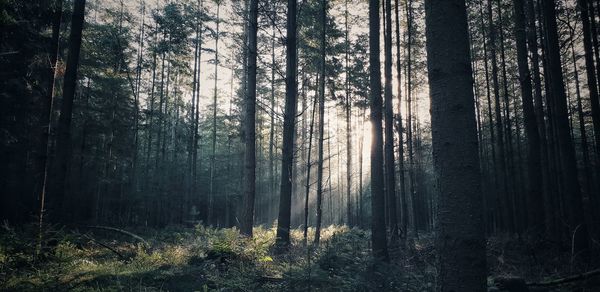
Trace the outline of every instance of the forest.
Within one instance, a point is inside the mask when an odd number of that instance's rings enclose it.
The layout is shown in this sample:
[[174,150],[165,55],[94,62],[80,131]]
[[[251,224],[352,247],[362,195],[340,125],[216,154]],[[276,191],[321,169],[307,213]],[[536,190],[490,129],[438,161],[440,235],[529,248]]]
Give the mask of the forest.
[[600,0],[0,0],[0,291],[511,291],[600,291]]

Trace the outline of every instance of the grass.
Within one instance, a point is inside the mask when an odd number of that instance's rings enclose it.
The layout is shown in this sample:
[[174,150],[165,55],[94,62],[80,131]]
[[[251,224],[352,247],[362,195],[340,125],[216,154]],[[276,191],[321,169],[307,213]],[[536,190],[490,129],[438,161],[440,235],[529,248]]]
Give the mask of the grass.
[[[214,229],[199,225],[194,228],[170,227],[161,230],[147,229],[129,230],[146,239],[148,246],[117,232],[102,230],[64,230],[52,227],[44,236],[46,242],[40,254],[36,255],[36,228],[32,226],[21,227],[18,231],[7,226],[0,227],[0,291],[434,291],[435,277],[435,252],[431,235],[424,234],[417,240],[409,241],[406,248],[390,248],[391,263],[379,262],[370,256],[370,235],[367,231],[343,226],[329,226],[323,230],[321,244],[317,247],[303,245],[302,230],[292,230],[292,244],[287,254],[274,253],[275,229],[262,227],[254,228],[254,238],[241,237],[237,229]],[[588,270],[594,267],[573,265],[568,253],[549,246],[534,245],[508,237],[493,237],[488,242],[488,266],[490,271],[489,284],[496,277],[522,276],[529,281],[547,280]],[[308,242],[312,242],[315,230],[310,228]],[[557,287],[557,291],[570,291],[572,287]]]
[[[216,229],[199,226],[195,228],[169,228],[162,230],[143,230],[135,232],[150,242],[151,247],[147,248],[129,238],[118,238],[118,234],[105,232],[85,233],[58,230],[46,235],[49,239],[41,255],[35,257],[35,229],[18,231],[5,227],[0,238],[0,290],[11,291],[245,291],[364,291],[386,289],[428,290],[433,280],[434,270],[422,260],[413,257],[411,261],[397,261],[393,264],[377,262],[370,257],[369,236],[367,232],[342,226],[331,226],[323,230],[320,247],[303,246],[302,230],[292,230],[292,245],[288,253],[281,255],[274,253],[275,229],[261,227],[255,228],[253,238],[243,238],[236,229]],[[309,243],[314,235],[314,230],[310,230]],[[422,267],[421,271],[415,272],[415,266]],[[110,246],[116,253],[101,245]]]

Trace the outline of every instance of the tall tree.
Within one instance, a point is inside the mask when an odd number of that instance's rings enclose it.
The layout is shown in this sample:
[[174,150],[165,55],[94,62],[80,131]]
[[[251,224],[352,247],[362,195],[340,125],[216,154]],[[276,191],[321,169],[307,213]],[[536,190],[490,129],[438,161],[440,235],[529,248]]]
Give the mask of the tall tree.
[[563,192],[571,195],[565,200],[567,204],[567,222],[572,233],[573,231],[573,249],[578,253],[588,249],[588,232],[584,217],[581,192],[578,177],[578,172],[574,147],[573,142],[570,136],[570,131],[564,80],[563,79],[559,40],[558,36],[555,1],[551,0],[541,2],[543,14],[545,32],[546,56],[547,70],[549,81],[548,83],[552,92],[549,106],[552,110],[554,120],[556,140],[558,148],[558,158],[562,171]]
[[306,169],[305,194],[304,209],[304,217],[303,236],[304,244],[307,245],[308,233],[309,204],[310,187],[311,183],[310,182],[312,163],[311,157],[312,151],[312,145],[314,129],[315,119],[315,114],[317,106],[318,99],[316,93],[312,104],[311,119],[309,129],[308,148],[307,152]]
[[487,282],[484,229],[482,209],[481,185],[474,104],[472,72],[469,47],[466,7],[464,0],[425,0],[428,71],[431,100],[432,134],[434,165],[438,180],[439,199],[436,244],[439,259],[438,264],[438,291],[486,291]]
[[553,206],[551,198],[550,185],[550,180],[548,148],[546,130],[546,120],[545,122],[540,66],[540,60],[538,40],[538,29],[536,26],[536,15],[533,0],[526,0],[525,6],[527,23],[527,43],[531,60],[532,77],[534,92],[534,108],[539,131],[540,141],[540,149],[542,173],[543,178],[542,193],[544,196],[544,212],[546,232],[547,236],[552,236],[554,227],[553,220]]
[[[209,224],[213,224],[214,198],[215,194],[214,184],[216,168],[216,154],[217,132],[217,110],[218,106],[217,102],[218,96],[218,79],[219,57],[219,53],[220,21],[220,9],[223,0],[214,0],[217,6],[216,18],[215,47],[214,74],[214,82],[212,122],[212,142],[210,168],[210,186],[208,202],[207,219]],[[246,84],[247,88],[248,84]]]
[[514,219],[512,212],[511,202],[509,201],[507,177],[508,177],[506,161],[505,139],[501,110],[498,70],[498,66],[496,56],[496,27],[493,18],[493,5],[491,0],[488,0],[488,8],[487,12],[489,24],[490,54],[492,69],[492,74],[494,101],[495,120],[497,137],[496,144],[498,163],[496,171],[498,172],[499,199],[501,212],[500,223],[503,228],[510,232],[514,232],[515,228]]
[[346,203],[347,221],[349,225],[354,225],[354,220],[352,214],[351,189],[352,189],[352,145],[351,141],[352,133],[352,129],[351,125],[352,121],[352,106],[350,92],[350,79],[349,64],[350,46],[349,35],[350,31],[349,24],[349,13],[348,4],[349,0],[345,0],[345,9],[344,13],[345,27],[345,103],[346,125],[346,141],[347,145],[346,156]]
[[409,192],[411,200],[413,228],[414,236],[418,238],[418,200],[416,192],[415,165],[414,153],[413,132],[414,127],[413,118],[413,53],[414,34],[413,23],[413,0],[407,0],[405,4],[406,8],[406,15],[407,29],[406,36],[407,40],[406,71],[406,97],[407,119],[407,142],[409,166],[408,171],[410,184],[409,185]]
[[258,0],[250,0],[250,10],[248,22],[248,30],[249,34],[248,43],[248,52],[247,87],[245,99],[245,107],[244,130],[245,137],[244,190],[244,211],[240,230],[244,234],[251,237],[254,223],[254,210],[256,175],[256,135],[255,131],[256,111],[256,87],[257,57],[258,8]]
[[58,213],[62,207],[65,195],[66,174],[70,158],[71,130],[71,126],[74,96],[77,84],[79,60],[82,36],[85,14],[85,0],[76,0],[74,3],[69,40],[69,50],[63,86],[63,95],[57,127],[56,154],[55,160],[56,166],[53,181],[47,192],[51,197],[54,204],[52,207],[56,219],[60,219],[62,212]]
[[383,154],[382,103],[380,57],[380,27],[379,0],[369,0],[369,44],[370,84],[370,117],[372,130],[371,145],[371,212],[372,210],[371,234],[372,248],[374,257],[385,261],[389,261],[387,246],[385,212],[385,193],[384,189]]
[[284,114],[284,120],[282,158],[279,209],[277,234],[276,235],[276,244],[280,247],[287,248],[290,243],[291,200],[292,194],[292,175],[294,152],[294,143],[295,121],[297,102],[296,68],[297,60],[297,0],[288,0],[287,22],[286,43],[286,94]]
[[[591,5],[591,1],[587,0],[578,0],[577,3],[580,13],[582,25],[583,35],[584,55],[587,81],[591,106],[594,131],[596,133],[595,137],[596,147],[596,154],[598,162],[600,162],[600,103],[599,98],[597,77],[596,74],[594,60],[594,52],[592,42],[592,34],[596,34],[592,30],[591,26],[588,1]],[[593,14],[590,17],[595,18]]]
[[396,242],[399,234],[398,229],[396,196],[395,187],[396,189],[395,172],[394,152],[393,105],[392,82],[392,31],[391,0],[385,0],[384,5],[385,20],[384,37],[384,57],[385,55],[384,68],[385,83],[384,90],[384,122],[385,134],[384,151],[385,160],[384,164],[385,168],[385,183],[387,202],[387,208],[389,217],[391,241]]
[[529,228],[536,231],[543,231],[544,221],[543,209],[532,207],[543,202],[542,188],[540,188],[543,184],[541,164],[540,137],[533,102],[533,95],[530,69],[529,71],[526,37],[524,4],[524,0],[513,0],[514,18],[514,30],[516,41],[517,57],[522,99],[525,126],[527,139],[528,159],[528,193],[527,197],[528,213],[527,223]]
[[395,0],[395,27],[396,49],[397,91],[397,114],[396,121],[397,119],[398,142],[398,159],[400,182],[399,188],[400,190],[401,218],[401,237],[405,240],[408,226],[408,210],[405,186],[406,185],[404,171],[405,167],[404,162],[404,152],[403,125],[401,109],[402,99],[402,84],[401,48],[400,25],[400,3],[399,5],[400,0]]
[[38,163],[39,171],[42,176],[41,181],[42,181],[38,219],[39,229],[38,253],[41,247],[42,234],[44,221],[46,186],[48,182],[48,177],[50,170],[49,156],[51,151],[51,145],[49,140],[52,123],[52,113],[54,101],[55,88],[57,72],[56,67],[59,55],[59,49],[60,29],[62,17],[63,0],[54,1],[52,25],[52,35],[49,54],[50,64],[48,73],[51,81],[50,81],[46,99],[44,99],[41,121],[43,125],[42,134],[40,141],[40,157]]
[[[320,56],[319,67],[320,72],[319,89],[319,115],[318,150],[317,173],[317,201],[316,226],[314,242],[317,246],[319,244],[320,240],[322,221],[323,173],[324,153],[323,145],[324,147],[325,113],[325,84],[327,79],[326,74],[326,38],[327,34],[326,30],[327,26],[327,0],[321,0],[320,19],[321,30],[320,33],[320,41],[319,52]],[[332,157],[328,157],[329,161]],[[328,181],[332,181],[330,177]],[[330,166],[328,171],[331,171]]]

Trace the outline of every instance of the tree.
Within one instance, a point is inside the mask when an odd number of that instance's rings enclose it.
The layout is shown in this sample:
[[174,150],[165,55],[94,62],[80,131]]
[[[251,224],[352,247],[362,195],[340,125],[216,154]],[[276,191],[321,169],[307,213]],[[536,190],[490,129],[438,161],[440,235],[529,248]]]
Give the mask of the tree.
[[346,128],[346,141],[347,145],[346,158],[346,210],[347,223],[350,225],[354,225],[354,220],[352,214],[352,203],[351,199],[352,179],[352,147],[351,143],[352,131],[352,107],[350,91],[350,86],[349,57],[350,51],[349,30],[349,19],[348,0],[345,0],[345,9],[344,13],[345,27],[345,40],[344,44],[345,54],[345,102]]
[[382,102],[381,91],[380,48],[379,34],[380,32],[379,0],[369,0],[369,50],[370,80],[370,118],[372,127],[371,148],[371,210],[372,212],[371,233],[372,248],[374,257],[387,262],[389,258],[387,247],[385,213],[385,193],[384,189],[383,156]]
[[320,241],[320,237],[322,221],[323,181],[324,146],[325,114],[325,84],[327,80],[326,73],[326,47],[327,25],[327,0],[321,0],[320,18],[321,22],[320,43],[319,47],[320,51],[319,67],[320,71],[319,76],[319,110],[318,149],[317,172],[317,199],[316,226],[314,242],[317,246]]
[[65,195],[65,191],[66,177],[69,160],[71,139],[71,127],[73,104],[77,82],[77,77],[82,36],[85,14],[85,0],[75,0],[72,16],[71,30],[69,38],[69,49],[63,87],[63,95],[57,127],[56,156],[55,160],[56,168],[50,188],[47,192],[54,204],[52,208],[56,219],[60,218],[60,214]]
[[561,59],[558,34],[557,30],[555,1],[551,0],[547,0],[542,2],[542,9],[544,21],[545,35],[547,72],[549,77],[548,83],[552,92],[549,106],[552,110],[555,129],[556,140],[558,151],[558,157],[562,171],[563,186],[562,190],[564,194],[570,194],[570,198],[565,199],[567,206],[567,222],[573,237],[573,245],[574,251],[578,253],[587,250],[588,246],[588,233],[583,210],[581,192],[578,177],[578,172],[574,146],[570,135],[570,131],[564,80],[563,80]]
[[244,126],[245,136],[244,197],[244,214],[242,219],[240,231],[244,234],[251,237],[253,225],[256,176],[256,135],[255,131],[256,85],[257,57],[257,42],[258,20],[258,0],[251,0],[250,5],[250,12],[248,22],[249,41],[248,46],[247,90],[245,98],[245,122]]
[[[591,1],[587,0],[578,0],[577,3],[580,13],[582,25],[584,50],[585,64],[588,88],[592,112],[593,124],[594,132],[598,134],[595,135],[596,151],[597,162],[600,162],[600,158],[598,158],[600,154],[600,128],[600,105],[597,78],[600,77],[595,75],[594,54],[592,43],[592,35],[597,33],[591,29],[590,17],[588,8],[592,7]],[[588,7],[588,1],[591,6]],[[596,17],[592,14],[592,18]]]
[[474,104],[472,72],[469,46],[466,7],[464,0],[426,0],[426,19],[427,57],[431,102],[433,155],[438,184],[439,198],[436,243],[438,254],[438,291],[485,291],[487,287],[485,244],[479,163]]
[[404,169],[405,169],[404,162],[404,152],[403,125],[401,109],[402,99],[402,83],[401,74],[402,70],[400,54],[401,50],[400,25],[400,19],[399,4],[400,0],[396,0],[395,5],[395,20],[396,52],[397,58],[396,62],[397,76],[397,96],[398,102],[397,117],[398,145],[398,154],[400,182],[400,199],[402,211],[401,212],[401,222],[402,226],[401,230],[402,234],[401,236],[404,240],[407,234],[408,224],[408,208],[407,204]]
[[286,64],[286,94],[284,116],[283,143],[282,156],[279,211],[276,244],[282,248],[287,248],[290,243],[291,200],[292,192],[292,175],[294,152],[294,144],[295,122],[297,99],[296,71],[297,57],[297,45],[296,41],[297,29],[297,0],[288,0],[286,43],[286,53],[287,57]]
[[396,188],[394,153],[394,132],[393,121],[394,117],[393,108],[392,79],[392,19],[391,0],[385,0],[385,10],[384,47],[384,56],[385,54],[384,69],[385,82],[384,91],[384,110],[385,138],[384,151],[385,160],[384,164],[385,170],[385,183],[387,202],[387,207],[389,214],[391,241],[396,242],[398,238],[398,225],[396,197],[395,187]]
[[543,209],[532,207],[543,202],[543,193],[541,187],[543,183],[541,163],[540,139],[536,116],[534,110],[531,77],[528,62],[528,56],[526,40],[524,0],[513,0],[514,18],[515,25],[514,30],[516,42],[519,76],[519,80],[521,87],[521,91],[525,126],[526,130],[528,155],[528,179],[529,177],[527,198],[528,212],[528,227],[537,232],[543,231],[544,221]]
[[215,44],[214,76],[213,108],[212,119],[212,140],[210,174],[210,186],[208,202],[207,222],[212,225],[213,221],[214,201],[215,191],[214,186],[216,167],[216,155],[217,133],[217,110],[218,106],[217,102],[218,96],[218,79],[219,57],[219,53],[220,21],[220,10],[223,0],[214,0],[217,7],[216,21]]
[[40,199],[39,220],[39,238],[38,253],[41,246],[41,240],[45,208],[46,184],[47,186],[50,168],[49,157],[51,150],[51,144],[49,138],[52,125],[52,113],[54,101],[56,78],[56,67],[59,55],[59,49],[60,27],[62,19],[63,0],[54,1],[52,27],[52,36],[51,41],[49,74],[51,82],[49,83],[48,96],[45,100],[41,120],[45,125],[42,131],[42,136],[40,142],[40,153],[44,153],[40,158],[38,167],[42,175],[42,183]]
[[515,232],[515,223],[512,214],[512,205],[509,199],[508,173],[505,145],[504,129],[501,111],[500,95],[498,73],[498,68],[496,56],[496,28],[492,13],[493,9],[492,0],[488,0],[488,8],[487,12],[489,24],[490,54],[492,70],[492,75],[495,112],[496,138],[497,162],[498,162],[496,171],[498,180],[500,208],[501,210],[500,225],[510,232]]

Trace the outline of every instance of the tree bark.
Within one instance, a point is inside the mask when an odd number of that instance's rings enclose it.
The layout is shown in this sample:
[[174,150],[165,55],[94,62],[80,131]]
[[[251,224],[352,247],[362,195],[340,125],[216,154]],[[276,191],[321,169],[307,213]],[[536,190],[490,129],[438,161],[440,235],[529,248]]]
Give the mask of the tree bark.
[[319,124],[317,174],[317,185],[316,228],[314,241],[315,245],[319,245],[322,221],[323,173],[324,151],[324,127],[325,105],[325,83],[327,79],[326,76],[326,39],[327,31],[326,33],[327,21],[327,0],[321,0],[321,4],[320,19],[321,23],[320,46],[320,58],[319,67],[320,71],[319,92]]
[[346,125],[346,141],[347,145],[346,154],[346,195],[347,221],[348,225],[353,226],[354,224],[354,219],[352,215],[351,188],[352,190],[352,143],[351,139],[352,135],[352,130],[351,126],[352,120],[352,106],[350,94],[349,61],[350,42],[349,39],[349,27],[348,18],[349,14],[348,7],[348,0],[346,0],[345,3],[345,76],[345,86],[346,94],[345,103]]
[[381,80],[380,57],[380,43],[379,39],[380,29],[379,0],[369,0],[369,31],[370,95],[370,118],[372,127],[371,148],[371,206],[372,222],[371,231],[372,249],[374,257],[384,261],[389,261],[386,236],[384,179],[383,166],[383,148],[382,115]]
[[254,209],[256,177],[256,134],[255,130],[256,114],[257,54],[258,9],[258,0],[250,0],[250,10],[248,22],[249,41],[248,44],[248,57],[247,88],[245,99],[245,117],[244,122],[245,144],[244,201],[244,207],[243,216],[240,228],[241,233],[252,238],[253,233],[252,231],[254,223]]
[[492,69],[492,75],[496,124],[496,149],[498,153],[497,167],[499,192],[498,192],[500,204],[501,216],[500,224],[504,230],[511,232],[515,231],[514,219],[512,215],[512,205],[509,199],[508,193],[507,176],[506,153],[504,141],[504,131],[502,118],[498,74],[498,67],[496,57],[496,29],[493,18],[492,11],[492,1],[488,0],[488,15],[489,27],[490,49],[490,54]]
[[438,268],[438,291],[485,291],[487,287],[485,244],[479,163],[475,116],[474,109],[472,70],[469,58],[468,30],[466,8],[464,0],[425,0],[428,67],[431,101],[433,156],[438,182],[439,199],[436,246],[439,255]]
[[578,172],[576,163],[575,150],[570,135],[566,97],[564,79],[563,81],[559,41],[557,29],[555,1],[551,0],[547,0],[541,2],[544,19],[545,37],[547,52],[546,58],[548,69],[549,86],[552,91],[552,98],[550,106],[553,110],[560,166],[562,168],[564,191],[569,192],[570,196],[566,199],[568,210],[567,223],[573,235],[574,251],[578,253],[588,249],[588,233],[584,218],[580,186],[578,180]]
[[52,207],[55,218],[60,219],[63,213],[62,210],[65,194],[66,179],[70,153],[71,126],[73,103],[77,84],[79,59],[85,14],[85,0],[76,0],[74,4],[69,42],[69,50],[63,86],[63,95],[57,127],[56,156],[55,162],[56,166],[55,174],[49,194],[54,205]]
[[392,33],[391,0],[385,0],[384,4],[385,8],[384,49],[384,57],[385,55],[384,68],[385,83],[384,90],[384,108],[385,138],[384,146],[385,158],[384,167],[385,165],[385,183],[387,202],[387,206],[389,217],[391,242],[396,242],[399,236],[398,227],[397,209],[395,187],[396,189],[395,174],[394,149],[393,108],[392,79]]
[[[307,245],[308,235],[308,229],[309,207],[310,182],[312,163],[311,159],[312,153],[312,144],[314,128],[315,118],[315,114],[318,100],[317,95],[315,95],[312,107],[311,121],[310,123],[308,143],[308,149],[306,165],[306,173],[305,190],[304,213],[304,230],[303,234],[304,244]],[[318,74],[317,79],[318,81]]]
[[404,160],[404,146],[403,131],[404,133],[401,109],[402,99],[402,74],[401,57],[400,17],[399,4],[400,0],[396,0],[395,5],[395,23],[396,51],[397,89],[397,118],[398,144],[398,158],[400,182],[400,187],[399,185],[400,193],[401,215],[401,238],[405,239],[407,234],[408,222],[408,210],[406,194],[406,184],[404,172],[405,167]]
[[528,211],[527,224],[530,230],[534,230],[537,233],[544,230],[544,218],[543,209],[535,207],[543,202],[543,194],[540,188],[543,184],[541,162],[540,139],[538,126],[533,104],[531,76],[528,63],[528,56],[526,40],[524,2],[523,0],[513,0],[514,18],[514,31],[516,42],[519,75],[519,79],[521,87],[522,102],[527,140],[528,158],[528,176],[529,180],[528,185],[527,208]]
[[595,15],[590,15],[588,4],[589,0],[578,0],[577,4],[579,9],[581,18],[583,35],[584,54],[586,69],[586,74],[590,100],[593,124],[595,141],[596,146],[597,168],[600,168],[600,103],[599,98],[597,77],[596,74],[594,60],[594,53],[592,35],[594,33],[591,28],[590,17],[595,17]]
[[291,197],[292,193],[292,175],[294,148],[295,119],[297,102],[296,83],[297,43],[297,0],[288,0],[287,22],[286,43],[286,53],[287,57],[286,64],[286,96],[284,114],[284,120],[282,158],[278,225],[276,239],[276,244],[282,248],[287,248],[290,244]]

